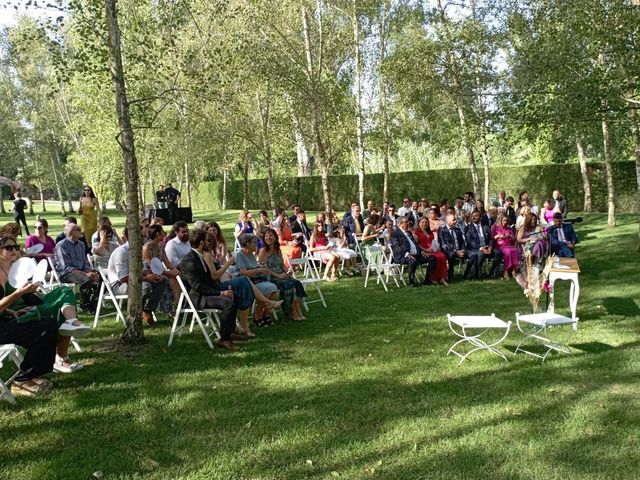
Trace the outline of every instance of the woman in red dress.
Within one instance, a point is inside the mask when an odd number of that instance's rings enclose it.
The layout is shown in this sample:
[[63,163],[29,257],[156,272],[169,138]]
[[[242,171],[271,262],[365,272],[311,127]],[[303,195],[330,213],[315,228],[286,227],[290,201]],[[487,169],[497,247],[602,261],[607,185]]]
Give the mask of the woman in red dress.
[[441,283],[441,284],[446,286],[448,285],[447,280],[448,273],[447,260],[443,252],[439,251],[433,251],[432,247],[432,243],[434,239],[434,235],[429,227],[429,220],[423,216],[418,222],[418,226],[413,232],[413,236],[421,250],[427,253],[435,258],[436,262],[435,268],[430,277],[431,282]]

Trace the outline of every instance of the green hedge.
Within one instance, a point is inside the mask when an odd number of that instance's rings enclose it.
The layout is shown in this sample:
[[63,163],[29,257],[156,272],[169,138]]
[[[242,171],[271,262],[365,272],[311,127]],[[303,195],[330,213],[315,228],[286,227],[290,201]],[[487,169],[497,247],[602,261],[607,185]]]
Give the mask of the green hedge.
[[[575,164],[559,165],[499,167],[490,168],[492,198],[500,189],[515,197],[519,191],[528,190],[535,203],[539,204],[557,188],[566,196],[573,211],[581,210],[583,205],[583,191],[579,165]],[[451,200],[464,192],[473,189],[469,169],[441,169],[426,171],[398,172],[390,174],[390,197],[398,206],[403,196],[418,198],[425,195],[432,201],[447,198]],[[277,205],[288,206],[296,202],[311,210],[320,210],[324,208],[321,180],[319,176],[307,177],[287,177],[274,179],[274,192]],[[614,179],[619,211],[633,213],[639,212],[635,166],[635,162],[619,162],[614,164]],[[358,199],[358,180],[356,175],[337,175],[330,178],[333,202],[338,210],[346,209],[351,202]],[[194,189],[193,195],[194,207],[220,210],[222,201],[222,182],[203,182]],[[594,211],[606,211],[607,192],[604,165],[599,163],[588,164],[592,190],[592,203]],[[249,180],[249,209],[269,208],[269,200],[266,179]],[[382,201],[383,174],[370,174],[365,176],[365,197],[379,205]],[[242,207],[242,180],[234,180],[227,183],[227,208],[238,209]]]

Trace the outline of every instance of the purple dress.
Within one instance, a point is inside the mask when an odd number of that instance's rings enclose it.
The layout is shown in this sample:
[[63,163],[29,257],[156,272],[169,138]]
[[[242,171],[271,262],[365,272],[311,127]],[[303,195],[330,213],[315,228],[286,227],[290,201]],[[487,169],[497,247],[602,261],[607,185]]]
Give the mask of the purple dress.
[[[513,229],[509,227],[504,227],[496,225],[492,228],[492,234],[496,245],[500,250],[503,255],[505,272],[518,267],[519,261],[519,252],[515,242],[515,235]],[[509,237],[503,238],[495,238],[499,235],[509,235]]]

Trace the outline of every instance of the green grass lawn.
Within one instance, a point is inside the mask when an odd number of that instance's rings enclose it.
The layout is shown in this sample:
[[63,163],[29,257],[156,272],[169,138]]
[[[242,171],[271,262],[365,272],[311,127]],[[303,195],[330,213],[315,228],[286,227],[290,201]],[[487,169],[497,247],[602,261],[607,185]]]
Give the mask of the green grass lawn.
[[[259,338],[236,353],[208,349],[202,336],[195,332],[177,339],[168,349],[169,322],[145,331],[148,341],[142,349],[122,351],[114,348],[123,326],[105,318],[94,333],[82,341],[83,351],[73,356],[87,366],[76,374],[52,376],[57,388],[41,398],[18,398],[18,406],[0,403],[0,479],[87,479],[97,470],[110,479],[369,479],[623,479],[638,478],[640,425],[640,283],[638,254],[634,251],[638,228],[637,216],[620,216],[618,229],[607,230],[605,215],[590,215],[578,226],[581,294],[578,305],[579,325],[572,344],[574,356],[551,356],[544,365],[530,356],[508,354],[509,363],[484,352],[460,365],[445,353],[455,339],[447,327],[446,314],[491,314],[513,321],[515,312],[531,312],[528,302],[514,281],[457,282],[449,286],[385,291],[374,283],[364,291],[362,278],[346,279],[322,286],[330,307],[313,304],[305,323],[281,321],[272,328],[258,330]],[[229,232],[238,212],[219,213],[196,211],[196,218],[217,219]],[[568,282],[557,283],[556,304],[560,312],[568,313]],[[503,345],[512,352],[520,336],[514,330]],[[52,234],[59,232],[61,222],[49,213]],[[115,226],[122,226],[122,216],[113,215]]]

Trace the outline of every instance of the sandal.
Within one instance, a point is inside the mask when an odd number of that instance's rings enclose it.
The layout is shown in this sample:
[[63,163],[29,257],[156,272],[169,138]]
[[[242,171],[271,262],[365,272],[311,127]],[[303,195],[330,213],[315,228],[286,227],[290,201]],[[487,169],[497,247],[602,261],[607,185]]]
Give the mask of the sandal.
[[44,384],[38,384],[34,379],[30,379],[25,381],[13,381],[12,386],[12,390],[16,389],[14,393],[22,395],[31,396],[41,394],[48,391],[52,388]]
[[239,334],[243,335],[250,338],[255,338],[257,335],[253,332],[250,330],[239,330]]

